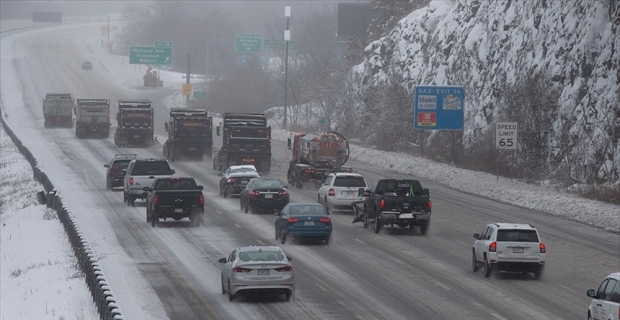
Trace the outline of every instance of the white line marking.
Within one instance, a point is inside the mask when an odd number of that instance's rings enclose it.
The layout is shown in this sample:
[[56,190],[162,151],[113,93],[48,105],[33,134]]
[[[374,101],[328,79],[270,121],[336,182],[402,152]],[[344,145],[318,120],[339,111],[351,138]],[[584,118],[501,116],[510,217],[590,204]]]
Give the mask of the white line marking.
[[313,283],[324,291],[329,291],[324,287],[322,286],[318,283]]
[[223,213],[221,211],[217,210],[216,211],[217,213],[221,215]]
[[357,241],[363,244],[367,244],[366,243],[359,239],[354,239]]
[[264,245],[266,244],[264,242],[260,240],[256,240],[259,244]]
[[235,223],[234,225],[239,228],[242,228],[242,226],[240,226],[240,225]]
[[436,284],[447,290],[451,290],[451,288],[450,287],[439,282],[435,281]]
[[498,314],[491,312],[491,315],[499,319],[505,320],[507,319],[503,317]]
[[475,301],[471,300],[470,303],[471,304],[472,304],[480,308],[484,308],[485,307],[481,304]]
[[563,285],[559,285],[559,286],[567,291],[574,291],[574,290],[568,287]]
[[456,242],[464,246],[470,246],[470,244],[467,244],[457,240]]

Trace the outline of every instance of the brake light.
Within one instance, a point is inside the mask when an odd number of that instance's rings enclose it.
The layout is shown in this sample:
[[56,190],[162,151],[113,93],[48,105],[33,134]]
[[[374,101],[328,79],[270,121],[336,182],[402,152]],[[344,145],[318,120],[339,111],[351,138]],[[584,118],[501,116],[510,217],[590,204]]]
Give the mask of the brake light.
[[299,222],[299,219],[298,218],[290,217],[292,218],[288,218],[287,221],[289,223],[294,223]]
[[319,222],[326,223],[331,223],[331,219],[328,217],[321,217],[319,220]]
[[258,196],[259,194],[259,192],[257,191],[252,191],[248,193],[249,196],[254,197]]
[[281,272],[288,271],[292,271],[292,266],[288,265],[287,266],[276,268],[275,267],[275,271]]
[[237,178],[229,178],[227,181],[227,183],[233,183],[237,181]]
[[496,252],[497,250],[497,246],[496,242],[493,242],[489,244],[489,248],[488,251],[491,252]]
[[546,253],[546,246],[542,243],[539,244],[540,253]]
[[332,188],[331,187],[328,191],[328,196],[332,197],[335,196],[335,190]]
[[132,187],[134,183],[134,178],[132,177],[130,177],[129,182],[129,183]]
[[383,199],[381,199],[379,205],[379,206],[382,211],[385,207],[385,200]]
[[284,190],[280,191],[279,191],[278,195],[283,196],[287,196],[289,195],[288,191]]
[[240,272],[247,273],[252,271],[253,270],[249,268],[245,268],[238,266],[232,268],[233,272]]
[[308,173],[312,173],[312,169],[306,169],[305,172]]
[[202,194],[200,194],[199,200],[199,204],[202,205],[206,204],[205,203],[204,195]]
[[152,199],[153,205],[157,206],[159,204],[159,200],[157,195],[154,195]]
[[433,201],[429,200],[427,206],[427,208],[430,212],[432,208],[432,202]]

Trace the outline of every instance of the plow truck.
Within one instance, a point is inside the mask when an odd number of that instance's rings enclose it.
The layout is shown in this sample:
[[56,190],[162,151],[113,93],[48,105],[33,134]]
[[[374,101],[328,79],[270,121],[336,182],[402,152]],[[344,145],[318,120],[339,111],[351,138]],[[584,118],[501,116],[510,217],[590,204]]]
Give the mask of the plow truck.
[[73,125],[72,112],[74,105],[74,100],[71,94],[67,93],[47,93],[45,98],[42,100],[44,119],[44,125],[46,128],[51,127],[67,127],[71,128]]
[[352,172],[351,168],[343,165],[348,161],[349,155],[349,143],[340,133],[333,131],[323,133],[310,133],[298,134],[288,139],[288,149],[292,149],[292,157],[287,174],[287,179],[290,185],[294,185],[298,188],[302,188],[304,183],[308,182],[320,185],[324,182],[326,177],[331,173],[340,172]]
[[163,86],[163,82],[158,76],[157,72],[150,67],[149,67],[143,77],[143,83],[144,87],[161,87]]
[[163,146],[163,156],[170,161],[174,161],[182,159],[198,160],[202,161],[205,154],[211,159],[211,155],[213,142],[212,129],[212,117],[208,115],[207,110],[201,109],[171,108],[169,121],[164,124],[166,132],[168,132],[168,138]]
[[139,146],[145,147],[155,143],[154,134],[154,114],[153,109],[149,100],[118,100],[118,112],[116,118],[118,124],[114,136],[114,142],[118,147]]
[[216,127],[216,134],[222,137],[222,146],[217,153],[213,160],[213,169],[223,173],[229,166],[236,165],[254,165],[261,175],[269,175],[271,166],[271,126],[267,126],[267,117],[262,113],[225,113],[223,117],[223,123]]
[[93,136],[101,138],[108,138],[109,134],[109,130],[111,125],[110,120],[110,101],[107,99],[77,99],[77,103],[74,109],[76,116],[75,124],[76,126],[75,134],[77,138],[83,138],[87,136]]

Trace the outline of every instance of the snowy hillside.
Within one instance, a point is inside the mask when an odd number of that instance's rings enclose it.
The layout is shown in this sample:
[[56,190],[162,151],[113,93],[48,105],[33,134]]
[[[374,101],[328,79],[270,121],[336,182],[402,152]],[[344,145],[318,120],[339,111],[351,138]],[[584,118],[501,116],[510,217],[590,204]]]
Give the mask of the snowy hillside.
[[[560,94],[557,103],[559,110],[554,110],[553,132],[547,145],[551,153],[564,149],[568,157],[558,157],[589,170],[600,181],[619,183],[618,170],[620,166],[620,27],[620,12],[608,9],[610,1],[590,0],[543,1],[480,1],[458,0],[453,1],[435,0],[427,7],[416,11],[400,21],[397,27],[387,36],[368,45],[365,49],[366,59],[356,67],[362,89],[383,84],[395,74],[401,74],[408,91],[413,94],[414,85],[460,85],[466,87],[466,102],[464,140],[465,144],[477,132],[492,129],[495,121],[519,120],[502,117],[504,93],[506,88],[536,72],[546,75]],[[583,179],[585,173],[579,171],[578,176]],[[609,18],[613,13],[615,24]],[[571,138],[562,141],[562,136]]]

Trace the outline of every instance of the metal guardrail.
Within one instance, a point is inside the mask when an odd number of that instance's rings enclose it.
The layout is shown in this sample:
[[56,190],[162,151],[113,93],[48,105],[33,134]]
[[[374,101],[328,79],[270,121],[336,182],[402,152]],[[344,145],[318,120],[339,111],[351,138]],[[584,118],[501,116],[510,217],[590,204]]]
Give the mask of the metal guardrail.
[[53,184],[45,173],[39,167],[37,161],[32,154],[17,137],[4,120],[0,110],[0,121],[4,129],[18,149],[30,164],[34,173],[34,179],[41,183],[45,190],[38,193],[39,202],[46,203],[48,208],[52,208],[56,211],[68,237],[75,255],[78,260],[80,268],[85,273],[85,281],[91,293],[93,300],[97,307],[101,320],[125,320],[122,315],[101,267],[98,263],[98,259],[92,249],[84,234],[81,230],[75,218],[63,204],[62,197],[56,190]]

